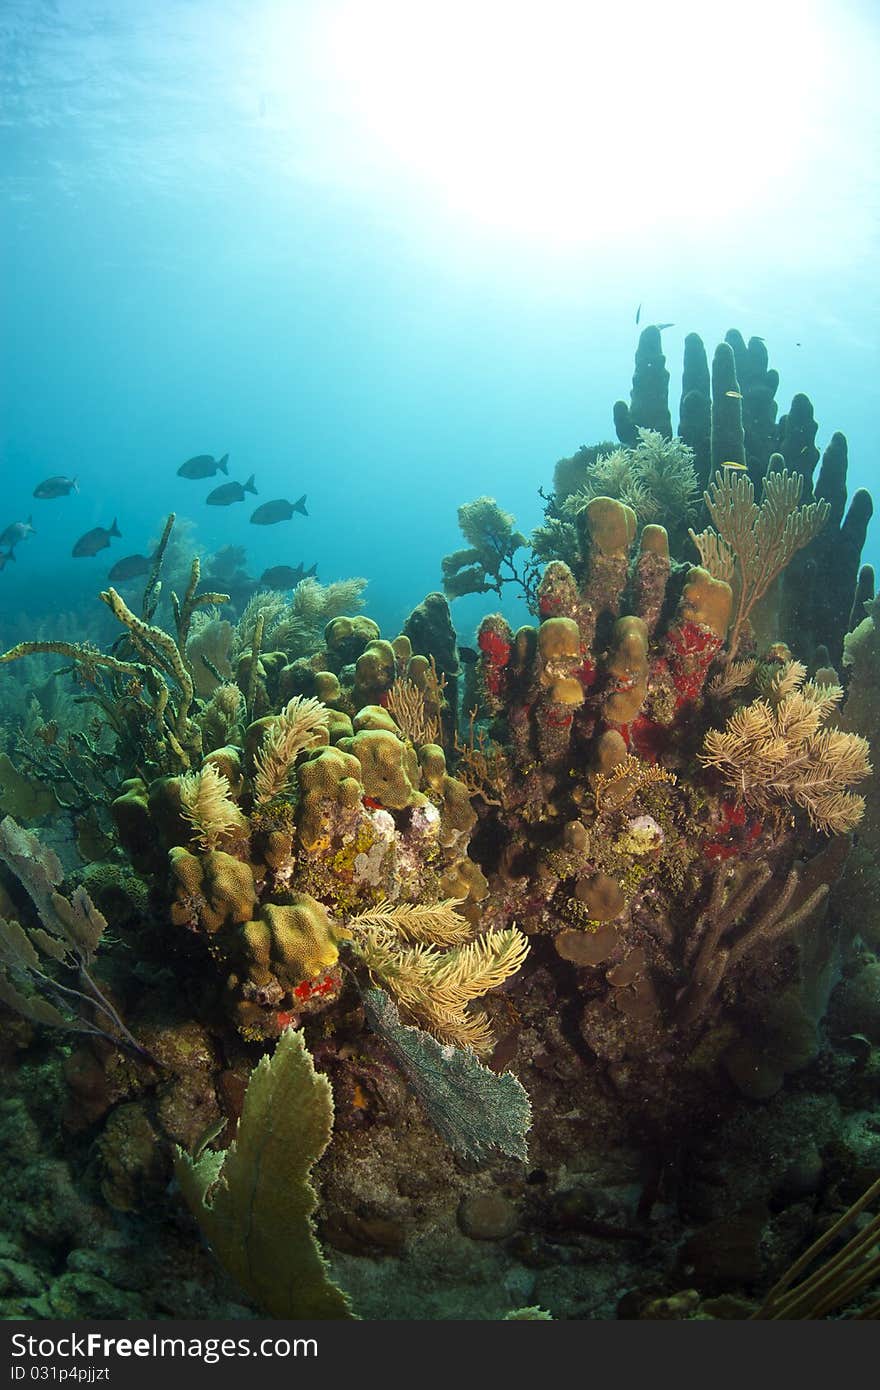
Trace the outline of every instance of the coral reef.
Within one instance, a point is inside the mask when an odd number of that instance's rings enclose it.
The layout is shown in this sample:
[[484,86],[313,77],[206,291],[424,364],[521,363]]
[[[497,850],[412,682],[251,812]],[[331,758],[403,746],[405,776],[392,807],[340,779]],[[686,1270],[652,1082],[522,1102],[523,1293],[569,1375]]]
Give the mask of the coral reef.
[[[703,341],[693,332],[685,337],[677,438],[673,438],[668,401],[669,380],[658,327],[649,325],[640,333],[630,405],[617,401],[613,413],[620,449],[609,443],[587,446],[556,464],[553,491],[545,496],[545,520],[532,535],[533,554],[541,561],[561,560],[576,572],[580,548],[571,509],[579,507],[577,496],[611,495],[634,507],[640,521],[656,520],[667,528],[673,558],[690,559],[686,540],[691,477],[699,488],[713,490],[712,476],[729,468],[741,485],[760,490],[769,471],[783,469],[801,479],[801,494],[807,507],[815,504],[828,517],[821,529],[809,536],[771,594],[774,613],[770,626],[811,667],[840,661],[844,634],[862,618],[854,606],[858,586],[859,602],[873,596],[873,573],[858,566],[873,508],[869,493],[858,489],[847,508],[847,442],[843,433],[832,434],[814,488],[813,475],[820,454],[814,443],[818,428],[809,398],[797,392],[788,411],[777,419],[778,373],[770,367],[766,343],[756,336],[746,342],[739,330],[731,329],[716,349],[710,367]],[[676,461],[659,493],[640,472],[636,457],[648,440],[661,457]]]
[[[100,598],[119,628],[112,647],[36,634],[0,659],[62,657],[77,702],[38,700],[28,755],[12,741],[2,783],[42,825],[40,840],[7,818],[0,827],[0,1065],[14,1081],[0,1110],[0,1148],[23,1168],[0,1254],[0,1299],[8,1316],[147,1316],[246,1308],[208,1267],[196,1222],[254,1310],[276,1316],[438,1316],[699,1318],[870,1310],[870,1272],[843,1251],[826,1273],[800,1280],[799,1254],[839,1222],[880,1171],[874,1128],[880,1048],[875,912],[876,787],[869,778],[879,665],[874,614],[850,611],[867,504],[845,506],[845,440],[835,435],[814,488],[816,422],[805,396],[777,423],[775,376],[762,341],[730,332],[710,363],[697,335],[687,337],[678,437],[673,436],[659,327],[641,334],[630,404],[614,408],[619,440],[559,461],[544,523],[529,541],[493,498],[463,505],[458,516],[468,547],[443,562],[444,593],[429,594],[394,635],[360,611],[363,581],[300,582],[290,595],[259,590],[236,553],[213,558],[206,594],[169,517],[139,606],[109,588]],[[514,631],[501,611],[482,620],[473,650],[459,647],[449,597],[524,596],[536,621]],[[786,595],[808,561],[810,575],[840,570],[800,649]],[[211,1292],[167,1306],[156,1288],[163,1246]],[[112,1232],[149,1207],[162,1215],[140,1259]],[[84,866],[53,851],[63,814],[76,820]],[[26,1144],[52,1123],[46,1173]],[[60,1027],[83,1035],[63,1054],[52,1041]],[[830,669],[841,649],[845,683]]]

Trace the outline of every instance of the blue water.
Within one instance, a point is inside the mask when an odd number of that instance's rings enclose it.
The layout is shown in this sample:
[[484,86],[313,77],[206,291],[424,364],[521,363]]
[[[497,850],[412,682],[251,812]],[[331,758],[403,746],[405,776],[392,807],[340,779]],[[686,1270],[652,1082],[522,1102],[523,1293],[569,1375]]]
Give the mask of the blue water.
[[[244,543],[252,575],[273,564],[317,561],[320,579],[366,575],[370,611],[391,631],[425,592],[439,586],[439,558],[459,545],[456,505],[483,492],[496,496],[527,532],[542,517],[537,485],[549,485],[557,457],[612,434],[611,404],[629,393],[638,304],[645,322],[674,321],[664,336],[675,421],[683,334],[698,330],[710,351],[729,327],[764,336],[780,377],[780,412],[798,389],[813,399],[822,448],[837,428],[849,437],[851,489],[874,481],[878,366],[878,22],[872,6],[834,0],[710,10],[684,0],[663,6],[532,5],[195,0],[6,0],[2,8],[2,303],[0,448],[2,525],[33,515],[37,530],[0,577],[3,614],[88,607],[115,559],[147,548],[169,509],[194,521],[202,550]],[[222,511],[202,501],[216,483],[179,480],[175,470],[190,454],[229,452],[231,479],[255,474],[260,497]],[[311,515],[265,530],[247,523],[255,502],[307,493]],[[69,557],[76,537],[117,517],[123,539],[91,561]],[[54,472],[79,475],[81,495],[46,503],[32,500],[34,484]],[[494,603],[491,596],[455,604],[461,632]],[[876,521],[863,558],[880,562]]]

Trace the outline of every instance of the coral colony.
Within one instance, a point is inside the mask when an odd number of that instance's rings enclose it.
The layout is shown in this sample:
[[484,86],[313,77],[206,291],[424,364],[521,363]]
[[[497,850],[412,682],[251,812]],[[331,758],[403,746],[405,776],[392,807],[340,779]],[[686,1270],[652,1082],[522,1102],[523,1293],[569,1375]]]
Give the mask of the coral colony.
[[[198,560],[161,624],[162,570],[175,519],[170,516],[137,612],[111,587],[99,596],[120,625],[110,649],[71,640],[26,640],[0,657],[7,664],[40,652],[60,657],[91,720],[69,730],[46,723],[3,764],[4,807],[23,819],[75,813],[84,868],[68,879],[53,852],[9,814],[1,825],[0,999],[17,1018],[82,1035],[65,1065],[70,1130],[93,1133],[102,1193],[111,1208],[135,1211],[177,1171],[182,1192],[220,1260],[255,1307],[276,1316],[350,1317],[360,1311],[321,1251],[399,1259],[449,1212],[471,1239],[506,1241],[509,1259],[536,1268],[562,1227],[591,1238],[647,1239],[635,1220],[566,1208],[563,1175],[593,1156],[629,1143],[654,1167],[637,1214],[647,1224],[671,1156],[742,1101],[768,1101],[817,1054],[832,949],[857,951],[831,890],[859,897],[846,868],[854,828],[876,838],[876,792],[863,799],[880,671],[870,571],[858,565],[872,504],[860,491],[846,512],[846,439],[835,433],[819,468],[811,403],[799,395],[779,420],[764,341],[730,332],[710,365],[698,336],[687,337],[678,434],[673,436],[659,329],[647,326],[639,339],[631,401],[614,407],[618,443],[586,447],[558,463],[543,522],[529,540],[492,497],[460,507],[464,547],[441,562],[445,593],[432,593],[391,636],[360,612],[363,582],[302,579],[291,596],[262,591],[237,616],[225,592],[202,592]],[[801,1283],[799,1267],[760,1305],[761,1269],[741,1275],[742,1316],[822,1315],[870,1284],[855,1254]],[[634,1316],[684,1316],[664,1307],[724,1317],[711,1295],[734,1285],[662,1265]],[[515,631],[498,611],[482,619],[473,649],[459,649],[449,599],[514,591],[535,618]]]

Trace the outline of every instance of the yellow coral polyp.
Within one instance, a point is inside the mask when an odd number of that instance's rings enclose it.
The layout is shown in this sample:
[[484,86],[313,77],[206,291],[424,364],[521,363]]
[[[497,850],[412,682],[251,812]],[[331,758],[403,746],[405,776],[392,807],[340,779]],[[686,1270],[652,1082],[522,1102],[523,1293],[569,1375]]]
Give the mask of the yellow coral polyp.
[[626,555],[635,536],[637,524],[636,512],[630,507],[617,499],[599,496],[592,499],[584,509],[592,545],[605,555]]
[[390,713],[383,706],[369,704],[362,707],[357,713],[352,721],[353,732],[357,733],[364,729],[379,729],[396,735],[400,732],[398,726]]
[[438,744],[425,744],[418,750],[418,754],[422,777],[422,784],[435,793],[441,793],[447,773],[446,760],[444,750]]
[[169,863],[176,890],[170,918],[176,925],[191,924],[195,912],[200,928],[212,934],[225,925],[234,925],[249,921],[253,916],[257,901],[252,869],[249,865],[221,851],[196,855],[181,847],[174,847],[169,853]]
[[329,651],[348,656],[352,646],[357,646],[360,651],[370,642],[379,638],[380,629],[374,621],[361,615],[351,617],[342,615],[329,621],[324,632],[324,639]]
[[314,682],[314,689],[315,697],[324,704],[329,706],[343,698],[343,693],[338,677],[334,672],[320,671],[315,673]]
[[394,649],[390,642],[378,638],[371,641],[357,659],[355,669],[355,698],[367,703],[371,695],[379,694],[389,689],[393,683],[396,675],[396,659]]
[[664,526],[656,524],[647,524],[642,529],[639,548],[641,555],[651,554],[667,561],[670,557],[669,540],[667,531]]
[[580,681],[573,677],[562,677],[554,682],[550,689],[550,699],[556,703],[575,707],[584,703],[584,692]]
[[359,803],[364,791],[361,781],[361,766],[357,759],[338,746],[328,746],[309,757],[296,769],[300,796],[297,811],[297,822],[300,841],[303,848],[312,854],[329,847],[330,841],[328,814],[334,808],[353,808]]
[[581,651],[581,638],[577,623],[567,617],[551,617],[542,622],[538,630],[538,650],[545,665],[552,663],[578,662]]
[[726,581],[714,578],[703,567],[695,566],[690,569],[683,591],[679,607],[680,618],[708,628],[720,638],[724,639],[730,623],[733,600],[732,588]]
[[633,615],[617,619],[614,630],[611,653],[608,662],[608,672],[613,682],[613,689],[606,702],[605,715],[610,722],[623,725],[632,722],[640,710],[646,696],[649,664],[648,659],[648,637],[647,628],[643,620]]

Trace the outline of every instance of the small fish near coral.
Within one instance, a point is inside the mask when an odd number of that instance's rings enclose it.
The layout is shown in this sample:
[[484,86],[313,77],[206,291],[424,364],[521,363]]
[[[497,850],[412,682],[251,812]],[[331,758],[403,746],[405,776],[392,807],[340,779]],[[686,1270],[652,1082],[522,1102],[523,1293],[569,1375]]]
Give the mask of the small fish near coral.
[[252,473],[244,485],[235,480],[216,488],[206,497],[206,504],[216,506],[227,506],[244,500],[246,492],[257,496],[257,490],[254,483],[254,476]]
[[[120,626],[99,648],[84,630],[49,636],[35,620],[0,663],[63,656],[73,699],[43,704],[44,670],[5,683],[25,732],[0,753],[0,797],[60,793],[59,812],[87,824],[68,897],[62,857],[8,817],[0,826],[0,862],[15,922],[0,887],[0,1007],[13,1013],[15,1060],[3,1069],[9,1133],[29,1150],[6,1183],[27,1214],[21,1247],[50,1311],[187,1317],[230,1308],[228,1284],[210,1285],[214,1258],[239,1285],[240,1315],[328,1319],[353,1312],[327,1273],[371,1259],[369,1278],[357,1278],[358,1315],[499,1315],[526,1262],[536,1282],[511,1318],[823,1317],[878,1318],[876,1184],[845,1213],[873,1159],[863,1115],[876,1096],[878,961],[869,901],[877,820],[867,740],[876,730],[880,603],[860,554],[872,506],[861,490],[846,511],[844,436],[831,437],[820,487],[810,487],[815,419],[802,396],[784,424],[746,433],[733,391],[775,390],[776,375],[736,332],[717,348],[714,374],[696,334],[684,346],[694,415],[672,436],[668,376],[654,323],[641,332],[630,401],[614,409],[619,445],[601,441],[557,462],[542,524],[529,539],[489,496],[459,506],[464,545],[441,562],[446,595],[478,594],[486,610],[471,646],[460,645],[447,597],[432,591],[396,631],[362,612],[363,578],[322,585],[294,561],[251,578],[242,545],[189,561],[171,514],[154,555],[122,558],[110,575],[150,568],[148,592],[131,608],[110,583],[98,597]],[[89,1245],[71,1252],[68,1221],[39,1263],[28,1254],[46,1203],[43,1171],[65,1174],[67,1130],[86,1184],[76,1219]],[[494,608],[513,583],[535,621],[516,629]],[[0,1317],[22,1317],[16,1260],[10,1292],[0,1277]],[[257,510],[256,525],[289,519],[296,507],[282,498]],[[130,1258],[139,1272],[135,1298],[114,1273]],[[838,1243],[853,1214],[864,1217],[853,1252]],[[83,1270],[109,1245],[106,1280]],[[182,1197],[205,1241],[170,1210]],[[54,1074],[48,1071],[50,1028],[59,1030]],[[832,1272],[815,1262],[833,1243]]]
[[152,558],[138,554],[133,554],[118,560],[108,573],[108,580],[115,583],[122,583],[148,574],[152,564]]
[[272,589],[282,591],[293,589],[305,578],[315,578],[317,574],[317,563],[313,564],[307,571],[301,561],[296,566],[280,565],[267,568],[260,577],[260,583]]
[[78,478],[69,478],[63,475],[56,475],[41,481],[34,490],[33,498],[44,500],[55,499],[69,495],[73,492],[79,493]]
[[252,524],[263,525],[270,525],[291,519],[295,512],[305,516],[309,516],[305,504],[307,495],[303,494],[295,503],[291,503],[285,499],[276,499],[265,503],[258,507],[252,514],[250,520]]
[[228,453],[215,460],[211,455],[201,455],[190,458],[178,468],[177,475],[184,478],[197,480],[213,476],[219,471],[228,475]]
[[22,540],[33,534],[37,534],[32,524],[32,520],[30,516],[26,522],[19,521],[11,524],[0,534],[0,545],[5,545],[11,550]]
[[71,553],[74,558],[92,557],[105,548],[109,547],[111,538],[115,537],[120,538],[122,533],[118,530],[116,517],[114,518],[110,528],[96,527],[90,530],[80,537],[74,546]]

